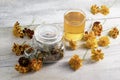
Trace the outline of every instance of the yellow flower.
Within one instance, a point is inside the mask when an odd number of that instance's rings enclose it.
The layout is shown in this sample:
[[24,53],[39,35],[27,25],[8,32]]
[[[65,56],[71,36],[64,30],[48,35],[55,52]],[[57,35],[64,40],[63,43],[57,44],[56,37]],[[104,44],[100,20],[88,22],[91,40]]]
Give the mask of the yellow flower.
[[100,22],[94,22],[92,29],[92,30],[96,36],[100,36],[102,31],[102,24],[101,26]]
[[77,49],[77,42],[75,41],[71,41],[73,40],[69,41],[69,44],[70,48],[74,50]]
[[92,56],[91,54],[91,59],[95,61],[98,61],[103,59],[104,57],[104,55],[102,51],[97,49],[98,50],[92,49],[91,52]]
[[14,25],[13,30],[13,34],[16,38],[17,37],[23,38],[25,34],[24,34],[22,29],[21,28],[21,27],[17,21]]
[[95,15],[95,14],[99,13],[99,7],[95,4],[96,5],[92,5],[91,8],[91,13]]
[[119,31],[115,26],[113,29],[109,31],[109,36],[113,38],[117,38],[118,34],[119,36]]
[[19,56],[24,54],[24,50],[29,47],[31,46],[27,44],[20,44],[14,43],[12,47],[12,52],[13,52],[18,56]]
[[82,58],[81,60],[79,56],[75,54],[75,56],[74,54],[70,60],[69,59],[69,64],[72,69],[75,70],[79,69],[82,65]]
[[30,68],[29,67],[25,67],[21,66],[18,64],[15,65],[15,70],[21,73],[25,73],[30,72]]
[[104,46],[102,47],[107,46],[108,46],[110,42],[109,38],[106,36],[102,36],[104,37],[99,38],[98,45],[100,46]]
[[42,61],[41,60],[33,59],[32,58],[30,66],[33,71],[37,71],[41,69],[42,67]]
[[89,39],[85,42],[87,43],[85,44],[87,48],[97,48],[98,47],[97,42],[97,40],[95,39]]
[[93,31],[89,32],[88,34],[87,30],[84,34],[83,38],[85,41],[89,39],[95,39],[96,37]]
[[102,5],[100,10],[100,14],[101,12],[104,16],[105,15],[109,14],[109,9],[106,5]]
[[95,14],[100,13],[104,15],[110,14],[109,13],[109,8],[105,5],[103,5],[100,7],[95,4],[96,5],[92,5],[91,8],[91,13],[95,15]]

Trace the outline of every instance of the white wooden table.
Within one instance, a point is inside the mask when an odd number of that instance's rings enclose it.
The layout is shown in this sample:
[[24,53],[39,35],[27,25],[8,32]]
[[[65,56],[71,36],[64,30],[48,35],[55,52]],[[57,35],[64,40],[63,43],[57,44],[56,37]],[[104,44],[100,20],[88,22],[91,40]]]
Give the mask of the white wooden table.
[[[67,50],[66,50],[64,58],[56,63],[52,64],[48,64],[44,65],[42,69],[39,71],[34,73],[22,74],[18,73],[13,67],[17,62],[18,57],[17,57],[12,54],[11,47],[14,42],[16,42],[20,43],[26,40],[13,37],[11,30],[11,28],[16,21],[19,21],[22,25],[26,25],[31,24],[32,20],[35,20],[34,25],[36,24],[40,24],[44,22],[47,23],[58,23],[63,26],[63,16],[65,12],[66,11],[70,9],[81,9],[86,13],[86,17],[89,18],[97,19],[106,18],[114,18],[116,19],[107,19],[103,26],[104,30],[110,29],[114,26],[117,26],[120,30],[120,18],[115,18],[116,17],[120,17],[120,1],[118,0],[116,2],[110,9],[110,14],[106,16],[100,15],[102,14],[92,15],[90,12],[90,7],[91,5],[97,3],[95,4],[101,5],[101,3],[97,0],[0,0],[0,80],[120,80],[120,36],[116,39],[114,39],[110,38],[111,42],[110,47],[106,48],[101,48],[105,54],[105,59],[97,63],[91,63],[89,60],[90,55],[90,51],[89,51],[83,66],[78,70],[77,71],[73,71],[73,70],[69,68],[68,61],[73,54],[77,54],[82,57],[84,54],[86,50],[81,47],[78,49],[73,51]],[[92,21],[87,21],[86,28],[86,29],[90,26],[91,22]],[[105,34],[109,31],[104,31],[101,35],[107,35]],[[99,21],[104,22],[104,20],[96,20]]]

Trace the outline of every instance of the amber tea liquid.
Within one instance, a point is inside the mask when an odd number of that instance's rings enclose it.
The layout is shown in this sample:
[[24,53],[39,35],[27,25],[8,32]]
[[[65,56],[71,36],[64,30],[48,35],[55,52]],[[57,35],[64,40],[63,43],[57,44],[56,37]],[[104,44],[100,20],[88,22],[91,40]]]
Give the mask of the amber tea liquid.
[[79,11],[71,11],[66,13],[65,12],[64,21],[64,38],[69,41],[71,40],[76,41],[81,40],[83,36],[86,19],[85,21],[85,14],[83,12]]

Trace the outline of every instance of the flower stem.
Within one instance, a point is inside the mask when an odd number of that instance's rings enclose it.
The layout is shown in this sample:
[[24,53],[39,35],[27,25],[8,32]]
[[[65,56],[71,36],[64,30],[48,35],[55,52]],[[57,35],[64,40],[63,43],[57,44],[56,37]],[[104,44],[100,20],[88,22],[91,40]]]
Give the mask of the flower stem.
[[22,44],[22,47],[26,42],[28,41],[24,41]]
[[84,55],[83,58],[84,61],[85,59],[85,58],[89,50],[87,48],[87,50]]

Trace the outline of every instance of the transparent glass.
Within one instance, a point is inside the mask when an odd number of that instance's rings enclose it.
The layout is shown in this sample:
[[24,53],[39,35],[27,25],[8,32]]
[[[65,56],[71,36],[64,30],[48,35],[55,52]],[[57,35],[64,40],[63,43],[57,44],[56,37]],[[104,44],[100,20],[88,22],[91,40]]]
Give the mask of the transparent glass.
[[39,58],[43,60],[44,64],[45,63],[55,62],[61,59],[64,55],[64,46],[62,38],[63,36],[63,32],[60,28],[59,26],[44,24],[45,25],[38,26],[35,30],[34,41],[37,43],[35,43],[37,46],[38,54]]
[[77,41],[82,39],[84,31],[86,19],[85,13],[81,10],[71,10],[67,11],[64,15],[64,37],[66,40],[71,41],[72,40],[73,41]]
[[27,50],[26,48],[24,52],[25,56],[25,57],[30,58],[30,59],[35,57],[37,52],[36,53],[36,49],[33,47],[28,47]]

